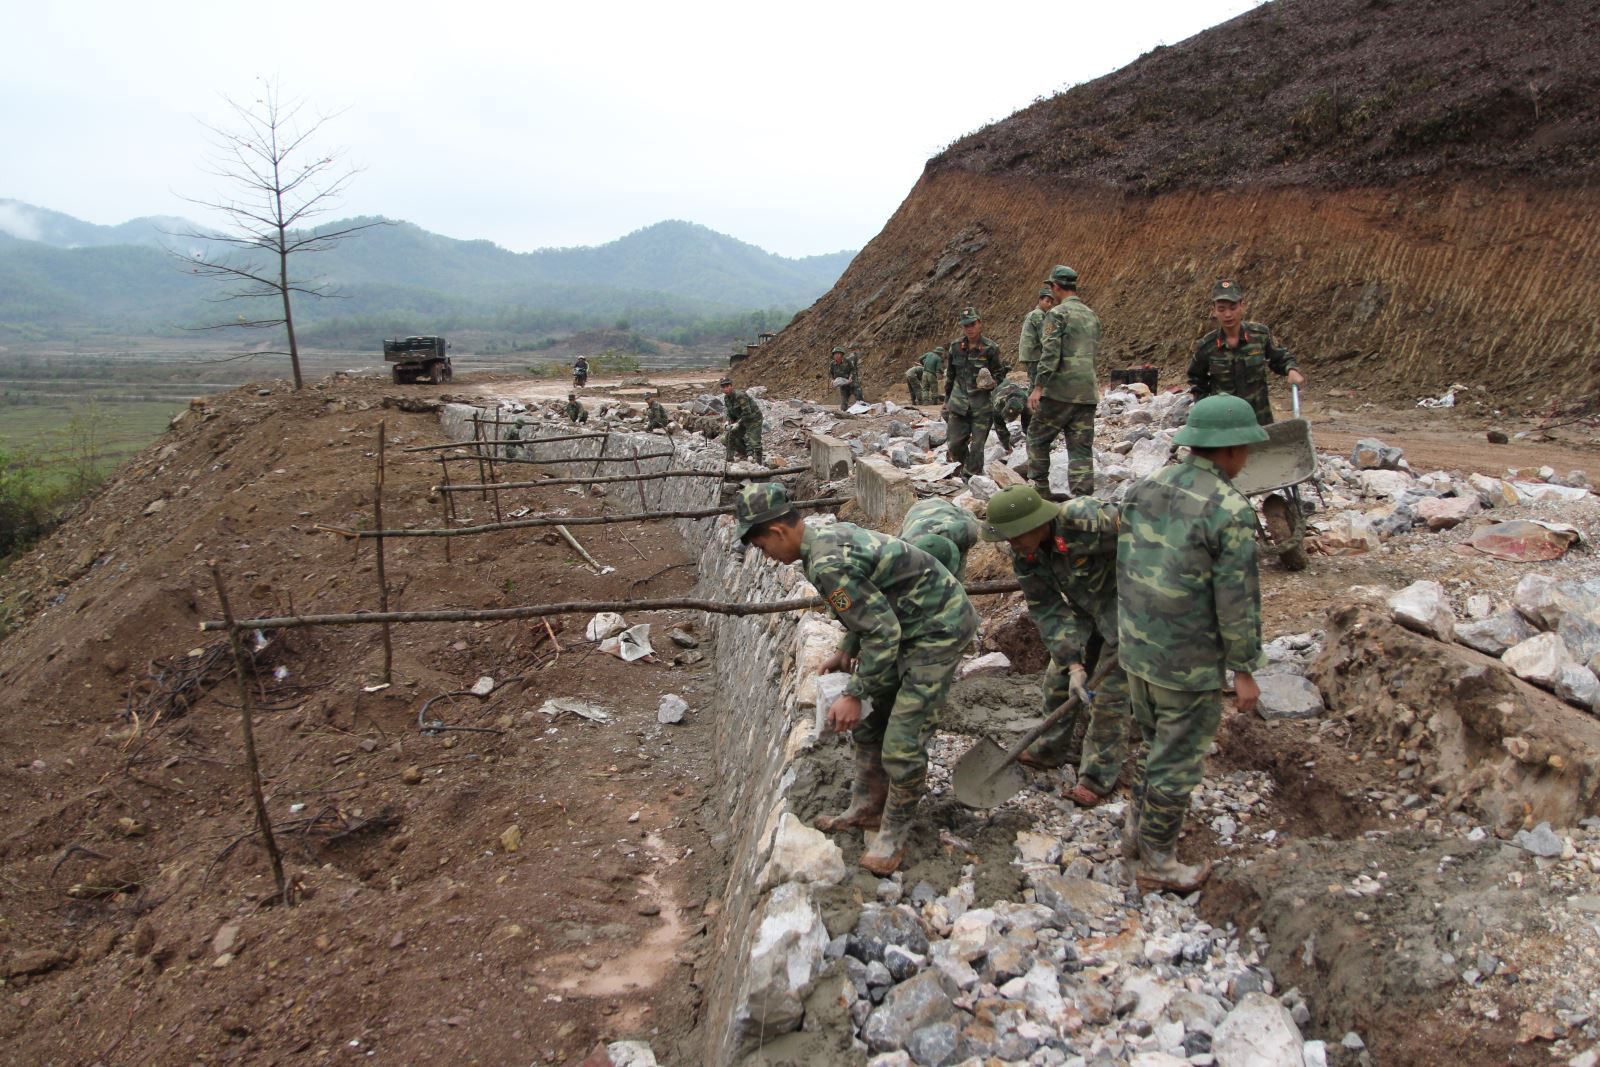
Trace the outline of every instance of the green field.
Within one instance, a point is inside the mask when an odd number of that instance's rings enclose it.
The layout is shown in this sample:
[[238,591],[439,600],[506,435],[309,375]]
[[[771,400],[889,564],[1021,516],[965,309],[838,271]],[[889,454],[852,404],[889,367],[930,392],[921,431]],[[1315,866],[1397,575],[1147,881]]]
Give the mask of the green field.
[[50,480],[86,460],[105,473],[136,453],[165,431],[172,417],[187,406],[186,400],[137,400],[93,399],[80,401],[44,400],[37,402],[9,402],[0,407],[0,450],[11,454],[26,453],[40,462]]

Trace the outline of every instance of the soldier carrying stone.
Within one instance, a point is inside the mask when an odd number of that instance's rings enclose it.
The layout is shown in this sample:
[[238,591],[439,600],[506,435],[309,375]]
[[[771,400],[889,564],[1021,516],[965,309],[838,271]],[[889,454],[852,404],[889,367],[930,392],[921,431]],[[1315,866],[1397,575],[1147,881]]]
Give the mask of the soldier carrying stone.
[[976,308],[966,307],[958,317],[964,336],[946,346],[948,367],[943,410],[948,426],[947,448],[950,461],[961,463],[967,477],[982,473],[988,436],[992,419],[992,392],[1005,375],[1007,369],[1001,364],[998,345],[982,334],[982,320]]
[[854,358],[848,357],[845,348],[836,345],[832,350],[828,373],[832,385],[839,391],[840,401],[840,411],[848,408],[853,398],[865,401],[859,385],[859,368]]
[[735,389],[732,378],[724,377],[720,383],[724,399],[724,410],[728,425],[724,433],[726,460],[730,463],[737,458],[751,457],[756,464],[764,465],[762,434],[763,418],[759,405],[744,391]]
[[979,523],[971,512],[941,497],[931,497],[919,501],[906,512],[899,535],[901,539],[921,549],[937,560],[958,580],[964,579],[967,555],[979,539]]
[[[838,650],[821,666],[824,672],[850,668],[852,676],[843,693],[826,711],[830,729],[853,732],[856,772],[850,807],[843,814],[814,820],[825,833],[856,828],[873,831],[859,863],[880,878],[897,870],[903,861],[917,804],[925,788],[928,745],[963,651],[976,633],[978,617],[960,583],[928,554],[898,538],[841,522],[812,529],[802,521],[781,484],[761,483],[744,487],[736,500],[736,531],[742,542],[756,546],[768,559],[781,564],[797,562],[847,632]],[[871,698],[871,712],[863,717],[862,698]]]
[[942,347],[936,347],[920,357],[920,362],[922,369],[922,393],[925,403],[930,404],[935,403],[942,394],[939,384],[939,379],[943,370],[944,352]]
[[1188,380],[1196,400],[1218,394],[1230,394],[1245,399],[1254,410],[1259,424],[1268,425],[1274,421],[1268,391],[1267,370],[1285,377],[1290,385],[1303,385],[1305,378],[1292,354],[1276,342],[1267,324],[1244,320],[1245,307],[1244,294],[1236,282],[1224,279],[1216,282],[1211,291],[1212,315],[1219,327],[1200,338],[1188,367]]
[[904,375],[908,390],[909,403],[914,406],[919,406],[924,402],[922,384],[923,375],[921,361],[914,361],[908,368]]
[[1128,677],[1132,714],[1149,748],[1138,760],[1126,834],[1134,839],[1139,857],[1135,874],[1140,892],[1160,891],[1191,892],[1206,881],[1211,867],[1179,864],[1175,851],[1192,792],[1202,779],[1205,756],[1219,727],[1224,670],[1233,670],[1238,711],[1252,711],[1261,693],[1252,675],[1263,663],[1255,514],[1250,502],[1230,483],[1246,466],[1251,445],[1268,440],[1249,403],[1239,397],[1220,395],[1196,401],[1173,443],[1191,448],[1185,459],[1133,484],[1124,501],[1117,555],[1119,657]]
[[569,393],[564,410],[565,417],[570,421],[576,424],[587,423],[589,416],[587,411],[578,401],[575,393]]

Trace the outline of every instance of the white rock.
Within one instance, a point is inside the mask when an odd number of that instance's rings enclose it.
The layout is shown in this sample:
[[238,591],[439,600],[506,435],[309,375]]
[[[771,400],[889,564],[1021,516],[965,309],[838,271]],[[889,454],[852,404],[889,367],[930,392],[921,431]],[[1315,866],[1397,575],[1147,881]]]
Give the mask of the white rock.
[[1019,855],[1019,862],[1025,865],[1039,864],[1054,865],[1059,859],[1062,851],[1060,838],[1055,835],[1028,831],[1018,831],[1015,844]]
[[1473,620],[1482,620],[1488,618],[1494,614],[1494,599],[1490,595],[1482,593],[1471,594],[1467,599],[1465,607],[1467,616]]
[[1325,1042],[1319,1040],[1305,1041],[1302,1047],[1304,1062],[1304,1067],[1328,1067],[1328,1063]]
[[678,695],[669,693],[662,696],[658,705],[657,720],[659,724],[678,724],[683,722],[689,710],[688,703]]
[[1559,625],[1564,608],[1556,579],[1546,574],[1530,573],[1520,579],[1513,592],[1513,605],[1518,612],[1541,630],[1554,630]]
[[475,682],[469,690],[472,694],[480,697],[485,696],[492,692],[495,686],[495,680],[490,676],[480,676]]
[[1273,997],[1261,992],[1253,992],[1246,995],[1218,1027],[1212,1040],[1212,1049],[1218,1064],[1227,1067],[1304,1067],[1303,1038],[1289,1012]]
[[1454,614],[1442,586],[1438,582],[1424,580],[1416,582],[1390,597],[1388,603],[1395,621],[1408,628],[1445,641],[1453,640],[1455,624]]
[[840,624],[819,612],[806,612],[801,616],[796,629],[795,675],[797,679],[796,701],[801,706],[815,706],[817,702],[816,685],[822,663],[837,649],[844,630]]
[[1507,483],[1499,479],[1477,473],[1468,475],[1468,483],[1477,494],[1481,503],[1488,508],[1515,506],[1521,501],[1517,491]]
[[803,1017],[803,1001],[822,967],[828,936],[821,914],[805,885],[787,881],[772,892],[763,906],[739,995],[736,1023],[745,1034],[765,1039],[796,1029]]
[[1022,982],[1021,998],[1028,1008],[1029,1012],[1037,1021],[1057,1026],[1066,1020],[1068,1006],[1060,993],[1059,977],[1055,969],[1047,962],[1036,962],[1024,977],[1007,984],[1007,989],[1016,982]]
[[1266,720],[1315,718],[1325,710],[1324,700],[1317,686],[1305,677],[1291,673],[1279,673],[1283,668],[1277,671],[1258,673],[1254,676],[1260,688],[1260,699],[1256,708],[1258,716]]
[[1454,629],[1455,638],[1462,644],[1489,655],[1499,656],[1509,649],[1539,633],[1519,612],[1506,611],[1477,621],[1457,624]]
[[586,626],[585,636],[589,641],[601,641],[619,634],[628,627],[624,619],[620,614],[610,612],[602,612],[595,615]]
[[1163,467],[1171,456],[1173,448],[1169,437],[1162,433],[1136,443],[1128,457],[1127,464],[1134,478],[1146,477]]
[[658,1067],[658,1062],[649,1043],[641,1041],[620,1041],[611,1043],[606,1046],[607,1055],[613,1067]]
[[1556,695],[1570,703],[1586,709],[1600,711],[1600,680],[1590,668],[1584,665],[1572,664],[1563,668],[1554,686]]
[[967,482],[968,490],[978,499],[986,501],[992,498],[999,490],[999,485],[992,479],[984,475],[972,475]]
[[1129,1062],[1129,1067],[1189,1067],[1190,1061],[1165,1052],[1156,1051],[1152,1052],[1142,1052],[1134,1056]]
[[953,955],[968,962],[985,955],[999,944],[1001,939],[998,928],[998,918],[995,912],[987,908],[969,910],[953,922],[949,937]]
[[1513,481],[1511,485],[1523,501],[1540,501],[1575,502],[1583,500],[1589,493],[1587,488],[1565,486],[1548,483]]
[[1371,497],[1384,498],[1397,501],[1406,491],[1412,487],[1413,479],[1403,472],[1394,470],[1365,470],[1360,473],[1358,482],[1364,494]]
[[1132,1013],[1135,1018],[1153,1023],[1162,1017],[1181,989],[1149,973],[1138,973],[1124,983],[1122,993],[1136,998]]
[[1565,667],[1575,666],[1565,644],[1556,633],[1540,633],[1508,649],[1502,656],[1502,662],[1520,678],[1545,688],[1553,689],[1560,680]]
[[1330,548],[1375,551],[1381,544],[1381,539],[1370,518],[1361,512],[1353,510],[1346,510],[1338,513],[1324,525],[1323,539]]
[[996,651],[976,657],[963,663],[959,670],[959,676],[964,679],[978,676],[1007,674],[1011,671],[1012,663],[1004,653]]
[[819,885],[836,885],[845,879],[846,869],[841,849],[826,835],[804,824],[790,812],[784,812],[773,835],[770,856],[758,882],[763,889],[785,882],[801,882]]
[[1460,497],[1428,497],[1417,502],[1416,511],[1419,519],[1431,530],[1437,531],[1452,528],[1481,510],[1482,506],[1476,495]]

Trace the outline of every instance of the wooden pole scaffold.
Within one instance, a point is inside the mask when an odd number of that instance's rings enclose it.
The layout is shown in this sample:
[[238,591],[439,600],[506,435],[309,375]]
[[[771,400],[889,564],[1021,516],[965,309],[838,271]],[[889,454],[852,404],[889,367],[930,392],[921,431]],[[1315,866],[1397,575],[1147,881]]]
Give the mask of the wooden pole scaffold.
[[[441,609],[378,613],[355,613],[269,617],[236,621],[234,625],[240,629],[271,630],[314,626],[371,625],[385,622],[411,623],[501,621],[571,614],[592,614],[602,612],[688,610],[733,616],[748,616],[808,610],[823,606],[825,601],[819,596],[765,602],[747,603],[691,598],[670,598],[653,600],[581,601],[491,609]],[[1020,587],[1016,580],[973,583],[965,587],[969,596],[998,595],[1018,591]],[[227,622],[206,621],[199,624],[202,631],[225,630]]]

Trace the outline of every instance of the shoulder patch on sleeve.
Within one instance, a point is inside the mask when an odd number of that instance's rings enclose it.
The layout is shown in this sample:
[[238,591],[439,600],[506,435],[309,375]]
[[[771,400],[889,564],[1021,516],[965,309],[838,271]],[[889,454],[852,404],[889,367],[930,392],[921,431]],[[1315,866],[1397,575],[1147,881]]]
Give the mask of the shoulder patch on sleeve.
[[843,613],[848,611],[853,604],[845,589],[839,587],[826,595],[826,601],[836,612]]

